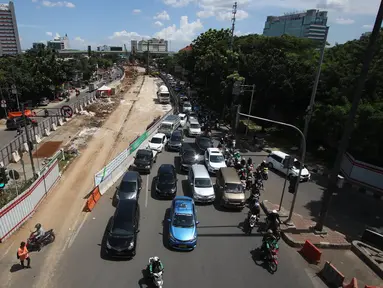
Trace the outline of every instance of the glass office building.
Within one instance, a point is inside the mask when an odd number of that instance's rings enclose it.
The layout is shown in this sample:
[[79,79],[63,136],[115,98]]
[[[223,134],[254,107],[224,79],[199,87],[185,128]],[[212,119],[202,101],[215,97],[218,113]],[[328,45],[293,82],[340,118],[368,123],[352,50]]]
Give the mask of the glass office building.
[[285,34],[302,38],[307,38],[315,40],[323,41],[326,36],[327,22],[327,11],[321,11],[313,9],[301,13],[287,14],[280,16],[268,16],[264,26],[263,35],[268,36],[281,36]]
[[8,4],[4,4],[0,3],[0,56],[5,55],[13,55],[21,53],[21,49],[19,36],[16,18],[14,5],[11,0]]

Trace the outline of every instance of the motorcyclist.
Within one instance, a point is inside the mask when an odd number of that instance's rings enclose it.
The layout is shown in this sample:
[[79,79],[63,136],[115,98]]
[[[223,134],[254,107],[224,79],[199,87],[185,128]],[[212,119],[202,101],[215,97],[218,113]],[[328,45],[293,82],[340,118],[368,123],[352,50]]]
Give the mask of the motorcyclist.
[[49,111],[46,109],[44,109],[44,116],[47,117],[49,116]]
[[43,238],[45,234],[45,231],[40,223],[38,223],[35,225],[35,229],[36,229],[33,233],[35,237],[36,242],[38,245],[40,250],[42,246],[42,242],[41,241]]
[[277,210],[274,210],[267,215],[268,225],[267,230],[271,230],[270,229],[273,231],[276,230],[278,222],[279,224],[283,223],[281,221],[278,213]]
[[159,273],[163,271],[164,269],[163,265],[159,257],[155,256],[149,259],[149,272],[152,277],[153,273]]
[[252,170],[253,169],[253,165],[251,157],[249,157],[247,161],[247,166],[249,170]]
[[264,169],[267,168],[267,164],[265,160],[264,160],[257,166],[256,170],[259,172],[263,172]]
[[264,235],[262,239],[262,251],[266,253],[267,253],[268,245],[273,247],[276,246],[277,242],[277,238],[274,235],[272,230],[270,229],[268,229],[266,233]]
[[251,207],[250,211],[252,215],[254,215],[259,216],[261,211],[260,205],[258,201],[254,200],[254,202],[252,206]]

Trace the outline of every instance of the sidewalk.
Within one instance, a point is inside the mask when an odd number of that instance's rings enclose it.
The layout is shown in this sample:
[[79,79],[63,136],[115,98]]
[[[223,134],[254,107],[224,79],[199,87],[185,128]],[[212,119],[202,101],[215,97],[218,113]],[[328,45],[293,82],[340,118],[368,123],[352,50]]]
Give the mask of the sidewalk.
[[[307,239],[321,250],[322,254],[321,261],[319,265],[310,264],[310,267],[318,274],[326,261],[331,262],[345,277],[345,283],[349,283],[353,277],[357,278],[359,287],[363,287],[366,285],[383,285],[383,281],[356,255],[350,250],[351,244],[346,240],[346,236],[325,226],[326,235],[316,235],[311,228],[315,225],[315,222],[299,214],[293,213],[292,221],[294,225],[293,227],[289,227],[282,224],[282,239],[289,245],[296,248],[301,248]],[[266,200],[263,202],[268,210],[278,210],[279,206]],[[282,221],[286,220],[289,212],[282,207],[279,213]]]

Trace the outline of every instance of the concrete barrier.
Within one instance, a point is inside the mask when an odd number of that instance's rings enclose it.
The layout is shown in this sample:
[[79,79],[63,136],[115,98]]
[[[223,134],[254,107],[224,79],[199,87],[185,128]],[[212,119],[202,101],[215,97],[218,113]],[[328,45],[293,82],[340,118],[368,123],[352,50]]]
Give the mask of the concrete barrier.
[[44,136],[48,136],[52,133],[47,129],[45,128],[44,131]]
[[322,252],[314,245],[308,240],[306,240],[304,245],[300,251],[300,253],[308,262],[317,264],[318,263],[319,263],[321,258]]
[[29,152],[29,147],[28,143],[24,142],[23,145],[23,151],[25,152]]
[[11,157],[13,159],[11,159],[13,163],[18,163],[16,162],[20,161],[21,158],[18,152],[19,151],[16,151],[12,152]]
[[6,167],[5,166],[3,161],[0,161],[0,168]]
[[64,124],[63,120],[62,119],[61,117],[58,121],[58,125],[61,126],[65,125]]
[[40,135],[36,134],[34,138],[35,145],[36,144],[37,144],[41,143],[42,139],[41,139]]
[[84,111],[83,108],[82,104],[81,106],[80,104],[80,111]]
[[356,278],[354,277],[353,277],[349,284],[343,284],[343,288],[358,288],[358,282]]
[[68,117],[64,118],[64,120],[65,122],[69,122],[72,118],[73,117]]
[[334,267],[331,263],[327,261],[324,266],[322,270],[320,271],[320,275],[329,287],[342,287],[344,282],[345,276]]
[[79,112],[78,108],[75,108],[75,114],[79,114]]
[[52,123],[51,128],[52,131],[56,131],[57,129],[57,127],[55,123]]

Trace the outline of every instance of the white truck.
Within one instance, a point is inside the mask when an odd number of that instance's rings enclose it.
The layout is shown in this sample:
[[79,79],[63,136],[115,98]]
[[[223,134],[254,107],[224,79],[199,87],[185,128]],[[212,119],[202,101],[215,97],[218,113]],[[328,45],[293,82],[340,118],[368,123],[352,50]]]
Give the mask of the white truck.
[[161,85],[158,90],[157,92],[157,96],[159,101],[159,103],[164,104],[169,104],[170,102],[170,94],[168,89],[167,86],[163,85]]

